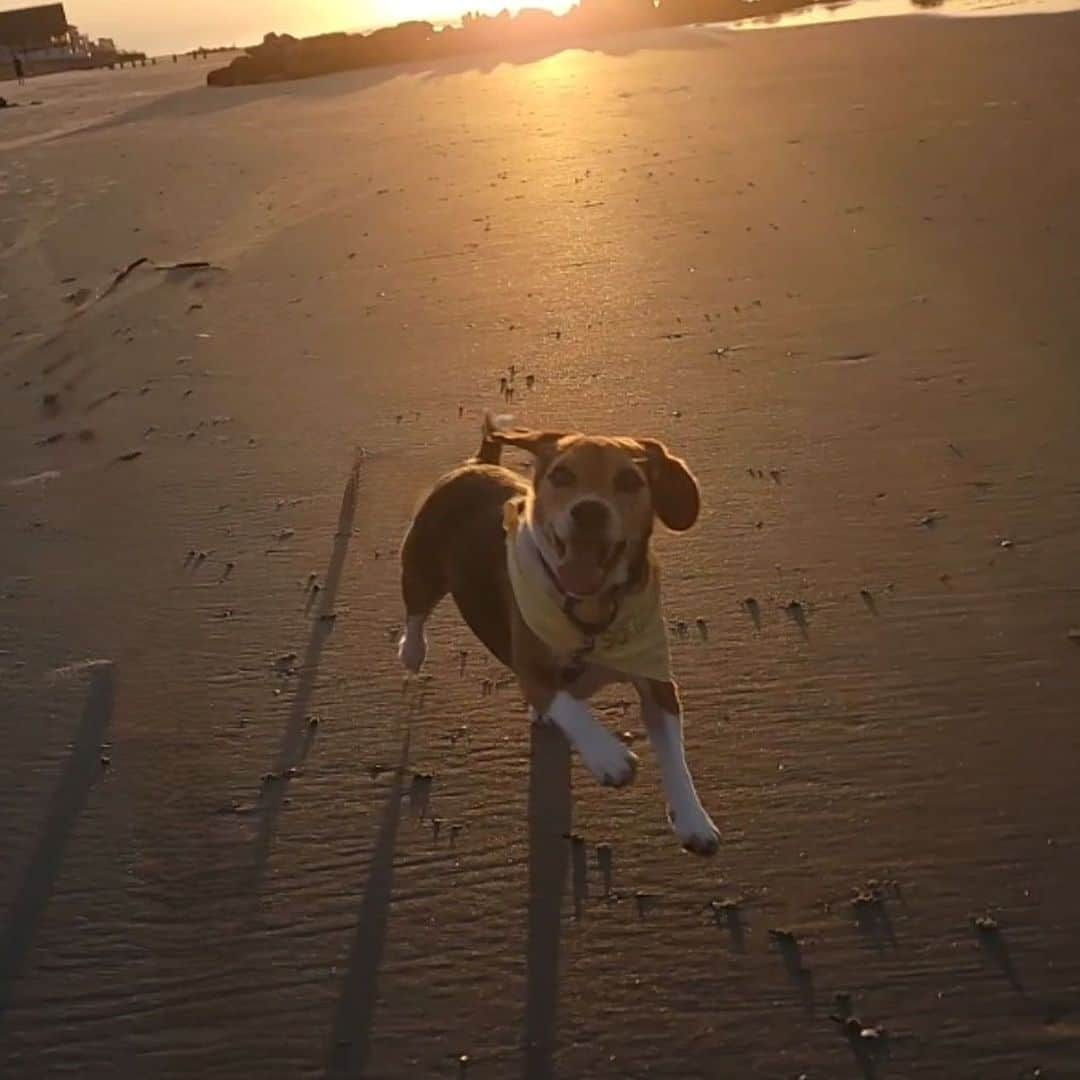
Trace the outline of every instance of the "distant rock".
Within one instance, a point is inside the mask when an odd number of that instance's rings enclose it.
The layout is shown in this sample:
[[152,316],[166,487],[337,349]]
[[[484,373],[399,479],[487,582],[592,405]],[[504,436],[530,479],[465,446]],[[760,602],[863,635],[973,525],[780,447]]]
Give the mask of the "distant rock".
[[460,26],[447,26],[437,30],[430,22],[416,20],[364,34],[333,33],[302,39],[271,33],[226,67],[211,71],[206,78],[210,86],[227,87],[305,78],[353,69],[417,61],[428,61],[477,52],[509,53],[544,46],[556,51],[596,35],[657,27],[734,20],[754,16],[773,15],[810,6],[805,0],[700,0],[601,0],[583,0],[564,15],[527,7],[513,16],[506,9],[497,15],[464,14]]

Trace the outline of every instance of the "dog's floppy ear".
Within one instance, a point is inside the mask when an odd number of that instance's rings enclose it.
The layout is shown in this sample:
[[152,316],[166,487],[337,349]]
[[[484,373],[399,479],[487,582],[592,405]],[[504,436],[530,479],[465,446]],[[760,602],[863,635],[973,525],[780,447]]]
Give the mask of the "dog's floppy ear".
[[493,429],[488,437],[494,442],[502,445],[515,447],[526,451],[540,458],[549,457],[555,450],[560,440],[564,438],[564,434],[555,432],[543,432],[520,429],[511,429],[505,430]]
[[644,465],[649,478],[655,512],[665,526],[674,531],[686,531],[693,527],[698,518],[700,510],[700,491],[697,481],[684,461],[672,455],[664,444],[657,440],[643,439],[638,441],[645,454]]

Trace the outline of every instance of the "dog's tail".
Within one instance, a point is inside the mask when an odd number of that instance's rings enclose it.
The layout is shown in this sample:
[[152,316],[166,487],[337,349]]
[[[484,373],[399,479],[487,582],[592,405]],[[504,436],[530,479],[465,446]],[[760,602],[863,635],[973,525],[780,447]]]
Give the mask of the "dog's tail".
[[480,448],[474,459],[478,464],[501,465],[502,443],[493,437],[496,432],[506,428],[512,423],[512,418],[507,416],[494,416],[489,412],[485,414],[482,426],[482,440]]

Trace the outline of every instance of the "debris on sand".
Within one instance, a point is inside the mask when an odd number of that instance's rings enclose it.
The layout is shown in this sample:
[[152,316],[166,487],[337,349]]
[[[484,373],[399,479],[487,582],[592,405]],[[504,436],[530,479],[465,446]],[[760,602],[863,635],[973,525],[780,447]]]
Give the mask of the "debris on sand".
[[117,289],[120,284],[132,273],[138,268],[151,261],[144,256],[133,261],[115,275],[112,281],[101,294],[100,299],[104,299]]
[[854,1043],[858,1043],[867,1048],[881,1049],[887,1037],[887,1032],[882,1026],[865,1024],[858,1017],[851,1015],[842,1016],[837,1014],[830,1014],[830,1019],[835,1023],[840,1026],[845,1036]]
[[935,526],[936,524],[943,516],[934,510],[931,510],[921,518],[919,524],[924,527],[931,528]]
[[860,925],[872,925],[874,920],[884,914],[884,906],[885,898],[883,893],[878,887],[869,886],[857,892],[850,902],[851,906]]
[[49,481],[55,480],[60,478],[62,474],[57,470],[48,470],[25,477],[13,479],[7,482],[7,486],[14,488],[23,488],[38,484],[43,484]]
[[981,936],[991,937],[998,934],[1000,930],[998,922],[991,915],[985,914],[971,917],[971,924],[974,930]]
[[139,449],[133,449],[119,455],[116,460],[119,462],[129,462],[135,460],[143,455],[143,451]]
[[768,930],[769,937],[783,947],[798,947],[798,941],[796,935],[788,929],[772,928]]
[[276,658],[273,665],[276,672],[283,675],[288,676],[294,673],[298,657],[296,653],[291,652],[282,655]]
[[709,900],[708,907],[712,914],[717,927],[730,930],[737,940],[743,936],[742,919],[742,904],[738,899],[725,898]]
[[219,270],[223,268],[215,266],[207,260],[186,260],[177,262],[154,264],[154,270],[166,272],[180,270],[205,270],[214,269]]
[[271,771],[264,774],[262,778],[264,786],[269,786],[295,778],[301,775],[301,770],[295,766],[290,766],[277,771]]

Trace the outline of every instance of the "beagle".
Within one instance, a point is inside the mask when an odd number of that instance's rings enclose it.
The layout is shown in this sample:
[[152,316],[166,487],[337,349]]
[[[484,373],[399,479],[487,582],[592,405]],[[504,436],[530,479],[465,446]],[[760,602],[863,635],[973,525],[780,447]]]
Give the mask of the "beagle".
[[[614,683],[633,683],[640,697],[644,722],[658,762],[672,826],[684,848],[703,856],[716,853],[719,832],[700,802],[684,753],[681,706],[671,667],[667,633],[662,611],[659,567],[649,546],[655,518],[676,532],[693,527],[700,511],[699,487],[687,465],[657,440],[501,429],[488,417],[478,455],[440,479],[419,507],[402,546],[402,586],[406,620],[398,656],[409,671],[418,672],[426,657],[425,621],[447,593],[452,594],[465,621],[491,653],[515,672],[534,720],[544,719],[556,724],[600,783],[621,788],[634,778],[639,760],[623,742],[596,721],[585,702],[602,687]],[[520,448],[534,456],[532,483],[500,464],[504,446]]]

